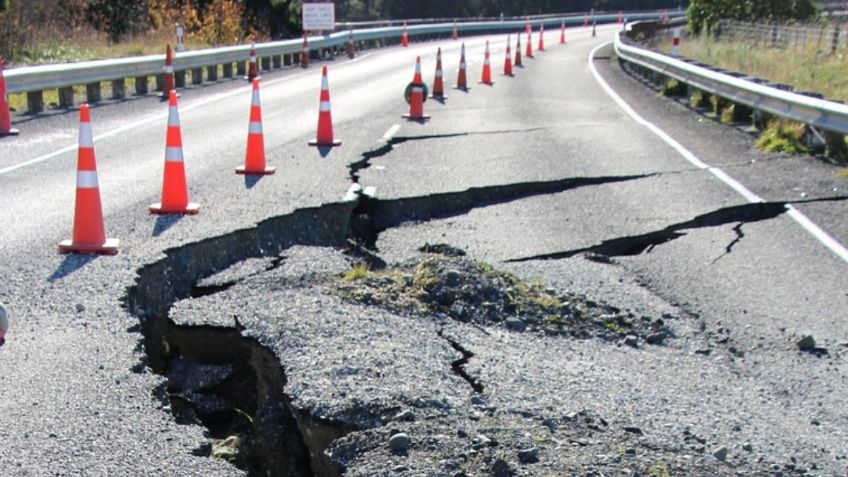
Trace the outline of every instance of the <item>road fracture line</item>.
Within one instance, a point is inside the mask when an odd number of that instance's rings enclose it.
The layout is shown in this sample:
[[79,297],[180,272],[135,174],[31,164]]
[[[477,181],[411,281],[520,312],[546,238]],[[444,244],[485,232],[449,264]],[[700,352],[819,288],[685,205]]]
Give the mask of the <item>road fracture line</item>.
[[[678,152],[682,156],[696,167],[708,171],[751,203],[764,203],[765,201],[722,170],[705,163],[682,145],[657,126],[641,116],[622,98],[617,94],[601,76],[594,64],[594,57],[600,49],[608,46],[613,42],[607,42],[595,47],[588,55],[588,65],[593,76],[605,92],[635,121],[645,127]],[[789,216],[816,239],[845,262],[848,263],[848,250],[840,243],[796,208],[791,205],[786,205]]]

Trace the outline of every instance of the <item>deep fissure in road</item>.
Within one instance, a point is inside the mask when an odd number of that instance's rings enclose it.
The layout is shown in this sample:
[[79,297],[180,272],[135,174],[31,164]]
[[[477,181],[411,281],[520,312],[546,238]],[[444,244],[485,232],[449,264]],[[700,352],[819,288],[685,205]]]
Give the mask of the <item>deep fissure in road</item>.
[[[140,320],[147,368],[168,378],[167,396],[177,422],[206,426],[214,440],[211,447],[197,451],[204,455],[215,455],[229,460],[252,475],[333,476],[344,472],[323,453],[333,441],[357,429],[344,422],[327,421],[296,408],[285,391],[286,375],[274,353],[256,340],[243,336],[237,318],[233,329],[207,326],[178,326],[168,317],[171,307],[181,299],[212,295],[232,287],[237,281],[214,285],[201,285],[202,280],[247,259],[272,258],[269,268],[279,266],[281,252],[296,244],[356,251],[370,257],[380,232],[407,222],[432,220],[464,214],[475,208],[499,204],[528,197],[561,192],[572,188],[635,180],[649,176],[592,177],[472,188],[465,191],[383,201],[363,196],[356,202],[343,202],[296,210],[292,213],[264,220],[256,226],[167,250],[164,258],[139,269],[136,284],[128,289],[124,299],[125,308]],[[463,369],[474,355],[454,340],[446,339],[462,357],[449,363],[453,371],[468,383],[474,392],[482,392],[484,387]]]

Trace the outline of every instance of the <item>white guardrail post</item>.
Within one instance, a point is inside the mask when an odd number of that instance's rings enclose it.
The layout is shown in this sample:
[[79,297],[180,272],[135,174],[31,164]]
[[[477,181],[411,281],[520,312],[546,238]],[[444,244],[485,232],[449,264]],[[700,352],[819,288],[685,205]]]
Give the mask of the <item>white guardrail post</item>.
[[619,59],[631,63],[732,103],[750,108],[756,113],[763,112],[809,125],[824,132],[829,147],[838,147],[844,150],[844,138],[848,133],[848,105],[824,99],[818,95],[806,94],[791,91],[784,85],[769,84],[759,79],[712,69],[708,66],[673,57],[631,44],[626,36],[627,32],[620,32],[615,36],[614,49]]
[[[161,90],[161,76],[165,54],[138,57],[21,67],[4,70],[8,94],[27,93],[29,113],[38,113],[44,110],[43,90],[59,90],[59,108],[71,108],[74,103],[73,85],[86,85],[88,103],[100,102],[100,82],[112,82],[112,98],[119,99],[126,95],[126,78],[134,78],[136,96],[150,93],[149,77],[156,77],[156,89]],[[249,59],[250,44],[181,52],[175,55],[174,63],[177,87],[185,86],[186,72],[191,72],[192,83],[199,84],[204,80],[204,68],[207,81],[217,81],[220,72],[225,79],[245,76],[245,62]],[[256,44],[256,51],[263,71],[298,64],[302,38]],[[397,42],[401,36],[402,26],[392,26],[353,30],[353,40],[359,47],[378,47]],[[474,21],[457,23],[458,33],[463,35],[519,31],[525,27],[526,18],[509,21]],[[313,52],[342,54],[349,37],[349,27],[331,34],[309,37],[309,45]],[[409,25],[407,34],[421,38],[450,37],[454,27],[454,19],[445,19],[442,23]],[[530,23],[536,27],[541,24],[557,27],[563,22],[574,27],[583,23],[584,13],[530,17]],[[663,11],[629,13],[628,18],[636,20],[659,19]],[[596,14],[592,17],[600,23],[612,23],[618,20],[618,13]],[[236,66],[235,76],[233,70],[234,62]]]

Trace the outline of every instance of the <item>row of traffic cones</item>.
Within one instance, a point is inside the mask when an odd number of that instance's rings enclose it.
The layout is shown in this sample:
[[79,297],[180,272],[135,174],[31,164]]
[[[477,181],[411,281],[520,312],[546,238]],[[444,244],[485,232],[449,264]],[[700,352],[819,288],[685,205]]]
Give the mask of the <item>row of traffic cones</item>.
[[[74,220],[72,238],[59,243],[59,253],[116,254],[119,242],[116,238],[106,238],[102,212],[91,124],[90,108],[86,103],[80,106],[80,121]],[[150,213],[160,215],[193,215],[199,213],[199,205],[189,200],[183,153],[177,94],[173,89],[169,93],[169,108],[162,192],[160,201],[148,207]],[[234,171],[238,174],[259,175],[273,175],[276,169],[266,165],[260,98],[259,78],[253,78],[252,94],[245,162]],[[322,72],[322,82],[317,137],[308,144],[317,146],[337,146],[342,143],[333,136],[328,79],[328,69],[325,65]]]

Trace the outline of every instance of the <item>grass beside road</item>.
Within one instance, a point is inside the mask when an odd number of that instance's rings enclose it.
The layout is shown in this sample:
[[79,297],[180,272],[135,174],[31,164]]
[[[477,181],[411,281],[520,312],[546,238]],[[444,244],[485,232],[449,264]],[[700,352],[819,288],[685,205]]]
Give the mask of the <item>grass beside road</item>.
[[[725,69],[763,78],[772,82],[792,85],[796,90],[818,92],[827,98],[848,102],[848,50],[839,50],[834,54],[820,51],[815,43],[802,47],[782,49],[772,48],[757,44],[735,41],[718,41],[708,35],[681,40],[681,52],[682,56]],[[664,43],[660,49],[669,54],[671,47]]]

